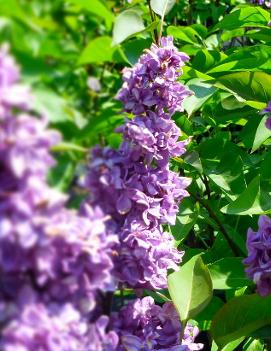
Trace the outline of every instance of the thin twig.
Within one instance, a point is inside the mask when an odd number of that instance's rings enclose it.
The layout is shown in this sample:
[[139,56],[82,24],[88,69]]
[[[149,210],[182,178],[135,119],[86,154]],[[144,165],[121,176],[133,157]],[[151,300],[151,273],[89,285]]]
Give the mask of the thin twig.
[[[155,20],[155,15],[151,7],[150,0],[148,0],[148,5],[151,18],[153,24],[154,21],[155,23],[156,18]],[[159,43],[158,34],[157,29],[154,29],[154,35],[155,41],[158,46]]]
[[[211,191],[208,180],[207,176],[205,175],[201,176],[200,174],[200,178],[204,184],[205,185],[206,193],[208,200],[212,199],[211,198]],[[215,240],[213,227],[209,224],[207,225],[210,235],[210,239],[213,244],[214,241]]]
[[228,244],[232,251],[235,256],[239,257],[240,255],[240,251],[237,245],[233,242],[228,233],[216,214],[213,210],[209,205],[208,203],[198,196],[190,192],[190,195],[204,207],[208,212],[210,216],[217,224],[217,225]]
[[106,315],[110,315],[112,309],[113,299],[114,293],[112,292],[108,292],[104,294],[103,303],[103,313]]

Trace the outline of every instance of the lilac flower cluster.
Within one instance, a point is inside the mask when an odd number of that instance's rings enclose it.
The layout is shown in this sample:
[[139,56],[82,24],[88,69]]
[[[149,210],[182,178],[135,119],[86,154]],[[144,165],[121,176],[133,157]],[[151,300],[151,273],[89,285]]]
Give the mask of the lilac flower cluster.
[[124,125],[119,127],[117,131],[123,134],[123,141],[118,150],[97,147],[92,151],[91,160],[83,185],[90,190],[89,203],[100,206],[111,218],[107,225],[108,230],[119,234],[120,243],[116,249],[118,254],[115,258],[115,275],[119,281],[134,288],[142,288],[157,289],[166,287],[167,269],[177,270],[183,254],[174,248],[171,236],[162,230],[162,224],[174,224],[179,204],[184,197],[188,196],[186,189],[190,182],[189,178],[181,177],[169,169],[170,158],[183,155],[187,141],[178,141],[181,133],[171,117],[174,112],[183,110],[182,101],[191,93],[177,79],[182,73],[181,69],[188,56],[180,52],[174,47],[172,38],[168,37],[161,40],[161,46],[153,45],[139,59],[138,63],[132,68],[124,70],[123,78],[124,82],[122,87],[118,94],[118,99],[123,102],[125,111],[135,114],[134,119],[127,119]]
[[165,37],[161,39],[161,46],[152,45],[151,49],[141,56],[138,62],[133,68],[124,70],[123,76],[124,84],[118,95],[119,100],[123,102],[125,111],[130,112],[136,115],[146,112],[153,109],[157,114],[163,114],[167,112],[172,113],[176,111],[183,111],[183,99],[189,95],[189,93],[185,86],[177,82],[177,78],[182,74],[181,68],[189,58],[186,54],[180,52],[173,46],[173,37]]
[[155,304],[153,298],[149,297],[135,300],[129,303],[121,309],[119,313],[112,314],[112,323],[114,330],[119,334],[119,345],[116,351],[123,351],[127,350],[142,351],[140,350],[149,351],[157,350],[164,351],[186,351],[199,350],[203,348],[203,344],[193,342],[198,333],[198,328],[190,325],[187,325],[183,332],[183,336],[181,341],[181,333],[182,327],[175,309],[171,303],[166,303],[161,307]]
[[70,303],[60,304],[45,304],[35,300],[35,297],[31,295],[31,291],[27,291],[28,295],[27,303],[25,303],[13,311],[13,317],[8,325],[3,329],[0,341],[0,349],[4,351],[34,351],[38,350],[43,351],[111,351],[115,350],[119,340],[117,334],[112,331],[107,333],[108,316],[101,316],[93,323],[89,324],[88,319],[83,317],[81,313]]
[[260,216],[258,224],[259,227],[257,232],[255,232],[251,229],[248,230],[247,239],[248,257],[242,262],[247,266],[246,271],[247,276],[254,281],[257,285],[257,290],[260,295],[265,296],[271,293],[271,220],[269,217],[262,215],[264,216]]
[[104,316],[90,324],[95,303],[96,294],[101,290],[113,289],[111,270],[113,266],[111,246],[116,244],[116,237],[105,233],[105,217],[99,209],[85,205],[79,213],[65,208],[65,196],[50,188],[46,182],[46,175],[54,161],[48,150],[60,140],[58,133],[48,130],[46,121],[31,115],[27,95],[21,101],[22,96],[17,96],[19,86],[21,91],[28,91],[18,84],[19,70],[5,48],[0,50],[0,206],[0,271],[1,351],[19,350],[26,351],[39,350],[44,351],[67,350],[86,351],[106,350],[103,338],[108,344],[116,344],[117,335],[110,340],[105,331],[106,321]]
[[266,107],[261,112],[261,114],[268,114],[269,116],[266,121],[266,127],[271,130],[271,100]]

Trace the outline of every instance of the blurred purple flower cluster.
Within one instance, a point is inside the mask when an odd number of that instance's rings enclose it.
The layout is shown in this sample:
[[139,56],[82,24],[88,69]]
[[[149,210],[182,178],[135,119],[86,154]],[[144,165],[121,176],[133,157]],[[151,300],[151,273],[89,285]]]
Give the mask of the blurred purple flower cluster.
[[[2,333],[0,348],[2,351],[19,350],[25,351],[36,350],[46,351],[65,350],[104,350],[102,338],[107,338],[103,319],[89,325],[91,313],[95,306],[95,297],[99,290],[113,289],[111,270],[113,266],[111,258],[112,254],[111,246],[116,243],[116,237],[105,233],[105,218],[101,210],[85,205],[79,213],[65,208],[66,197],[49,187],[46,182],[47,171],[54,165],[54,161],[48,149],[60,141],[59,133],[48,130],[46,120],[38,118],[30,114],[29,91],[19,84],[19,71],[13,60],[8,54],[7,47],[0,48],[0,204],[0,302]],[[89,348],[89,343],[93,343],[93,333],[97,339],[97,327],[102,335],[96,343],[99,347]]]
[[271,3],[270,1],[262,0],[250,0],[250,3],[257,5],[261,5],[261,6],[265,5],[268,9],[269,8],[271,7]]
[[124,70],[123,78],[124,82],[122,87],[118,94],[118,98],[123,102],[125,111],[135,114],[134,118],[126,120],[125,124],[117,129],[123,136],[123,141],[118,150],[97,147],[92,151],[91,160],[83,185],[90,191],[88,202],[94,205],[99,205],[111,218],[107,225],[108,230],[118,233],[120,242],[116,249],[118,254],[115,258],[115,276],[123,283],[134,288],[162,289],[166,287],[167,269],[177,270],[183,254],[174,248],[171,236],[162,229],[162,224],[174,224],[179,204],[184,197],[188,196],[186,189],[190,182],[189,178],[181,177],[169,169],[170,158],[183,155],[187,141],[178,141],[181,133],[171,117],[174,112],[183,110],[183,100],[191,93],[177,79],[182,73],[181,68],[188,59],[187,55],[181,53],[174,47],[172,37],[162,38],[160,47],[154,44],[139,59],[138,63],[134,67]]
[[104,316],[99,317],[95,322],[90,324],[87,318],[82,317],[82,314],[70,303],[63,304],[47,303],[46,305],[34,299],[31,301],[28,291],[28,299],[27,303],[17,309],[14,313],[10,323],[4,329],[1,336],[0,345],[0,349],[6,351],[69,351],[111,351],[115,350],[118,343],[118,337],[116,333],[112,331],[107,333],[106,329],[109,321],[108,317]]
[[8,117],[14,108],[19,108],[24,109],[28,107],[30,98],[29,92],[28,88],[18,83],[20,75],[19,69],[16,65],[13,58],[8,54],[8,45],[3,45],[0,50],[0,120],[8,118]]
[[254,281],[257,285],[257,290],[260,295],[265,296],[271,293],[271,220],[269,217],[262,215],[264,216],[260,216],[258,224],[258,230],[259,231],[255,232],[251,229],[248,230],[247,241],[248,257],[242,262],[247,266],[246,271],[247,276]]
[[266,107],[261,112],[261,114],[267,114],[270,116],[267,119],[265,124],[267,128],[271,130],[271,100]]

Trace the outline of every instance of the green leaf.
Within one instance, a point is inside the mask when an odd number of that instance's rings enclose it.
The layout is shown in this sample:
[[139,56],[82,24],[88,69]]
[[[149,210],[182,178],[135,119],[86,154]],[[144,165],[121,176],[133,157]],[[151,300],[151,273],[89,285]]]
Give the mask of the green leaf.
[[197,220],[199,213],[198,208],[195,208],[193,203],[188,199],[184,199],[181,204],[179,208],[179,213],[177,217],[176,218],[176,224],[170,228],[173,235],[175,239],[178,243],[181,243],[186,237],[189,232],[193,227]]
[[239,137],[243,142],[246,147],[252,149],[251,152],[253,152],[257,150],[270,136],[271,138],[271,132],[268,128],[267,129],[265,124],[267,116],[256,115],[251,118],[250,118],[244,127]]
[[67,142],[62,142],[52,147],[53,151],[60,152],[73,151],[83,153],[85,153],[89,150],[79,145],[73,143]]
[[[216,79],[215,83],[221,84],[219,85],[215,84],[223,89],[228,90],[239,95],[241,97],[247,100],[262,102],[267,104],[271,99],[271,76],[264,72],[236,72],[238,73],[233,73],[222,76]],[[207,81],[211,84],[212,82]]]
[[262,27],[267,25],[270,19],[270,15],[268,11],[265,10],[260,7],[248,6],[250,7],[243,7],[239,9],[235,9],[229,14],[224,16],[222,20],[216,25],[212,31],[219,30],[217,29],[230,30],[238,29],[241,27]]
[[108,29],[110,29],[112,25],[114,17],[113,15],[107,7],[99,0],[68,0],[68,2],[72,3],[77,6],[91,13],[92,13],[105,20],[106,25]]
[[113,45],[118,44],[122,42],[126,39],[144,30],[145,28],[143,20],[140,15],[138,11],[131,9],[130,9],[123,12],[119,15],[116,18],[113,30]]
[[196,320],[198,322],[198,326],[201,331],[208,330],[209,330],[211,326],[211,322],[213,318],[213,317],[217,312],[224,304],[222,300],[219,298],[215,296],[214,296],[211,301],[205,309],[197,315]]
[[204,309],[210,301],[212,297],[212,281],[207,266],[203,262],[201,257],[198,254],[191,259],[180,268],[180,270],[169,275],[168,280],[168,289],[173,302],[180,316],[181,321],[184,322],[191,318],[195,317],[198,313]]
[[262,117],[256,131],[254,141],[253,140],[252,152],[256,151],[265,141],[267,139],[270,137],[271,137],[271,130],[266,127],[266,123],[267,117],[265,116],[263,117]]
[[250,336],[254,338],[267,340],[271,340],[271,325],[267,325],[251,333]]
[[235,37],[239,37],[245,34],[245,29],[243,28],[238,28],[233,30],[228,30],[222,33],[221,37],[220,38],[221,42],[229,41],[230,40]]
[[249,215],[258,214],[269,213],[271,209],[271,195],[270,180],[266,182],[262,182],[260,175],[257,175],[249,184],[247,187],[236,200],[230,203],[220,210],[224,213],[236,215]]
[[258,40],[262,41],[269,42],[271,41],[271,29],[270,27],[266,27],[266,28],[255,29],[247,31],[243,34],[247,37]]
[[145,39],[132,39],[134,40],[130,40],[122,44],[122,48],[125,55],[130,64],[133,65],[137,62],[144,49],[149,48],[151,44],[151,40]]
[[204,50],[199,50],[195,56],[192,62],[192,67],[197,70],[201,72],[206,72],[216,64],[221,61],[228,57],[227,56],[227,55],[222,52],[218,52],[217,50],[212,50],[202,49]]
[[227,97],[226,98],[221,100],[221,104],[224,109],[227,110],[235,110],[241,108],[245,106],[245,102],[243,101],[244,100],[237,97],[239,96],[231,95]]
[[167,29],[167,33],[175,38],[191,44],[196,45],[199,41],[201,38],[197,31],[190,27],[180,26],[169,26]]
[[82,52],[78,60],[78,64],[81,65],[92,63],[99,63],[116,61],[120,62],[121,58],[119,50],[117,47],[112,47],[112,39],[107,36],[102,36],[95,39],[89,42]]
[[35,99],[33,108],[41,113],[45,115],[49,118],[50,122],[55,123],[70,121],[74,122],[78,127],[82,127],[84,125],[85,121],[83,117],[80,112],[76,110],[69,104],[67,100],[58,95],[52,90],[45,87],[40,88],[35,88],[34,93]]
[[200,145],[199,152],[204,171],[204,173],[228,195],[232,199],[234,199],[244,191],[246,187],[243,168],[244,168],[241,150],[238,146],[227,140],[226,135],[221,134],[203,141]]
[[150,4],[152,9],[155,13],[159,15],[163,18],[166,14],[170,12],[171,8],[172,9],[176,2],[176,0],[150,0]]
[[262,342],[259,340],[254,340],[250,338],[246,344],[244,345],[243,350],[244,351],[264,351],[265,348],[263,342]]
[[57,162],[56,166],[50,169],[48,176],[48,182],[52,187],[56,188],[61,191],[67,191],[70,186],[74,176],[75,166],[71,160],[68,156],[64,154],[65,155],[58,155]]
[[232,257],[227,257],[208,265],[208,269],[209,269],[213,284],[213,288],[218,290],[238,288],[252,284],[250,280],[246,278],[244,270],[244,266],[242,263],[242,258]]
[[249,335],[252,332],[262,327],[271,323],[271,296],[266,297],[262,297],[256,294],[251,295],[243,295],[232,299],[218,311],[213,320],[211,328],[211,333],[217,345],[221,348],[228,344],[230,342]]
[[270,73],[271,71],[270,63],[271,57],[271,47],[264,45],[257,45],[253,46],[240,48],[235,52],[219,62],[219,64],[211,69],[207,73],[211,75],[215,73],[233,71],[264,71]]
[[242,343],[245,338],[243,337],[241,338],[236,340],[229,343],[224,347],[220,349],[217,348],[219,347],[215,344],[214,340],[212,346],[211,351],[232,351],[236,350],[238,346]]
[[36,32],[40,31],[40,28],[36,25],[33,22],[30,14],[26,14],[19,2],[18,0],[9,0],[8,2],[4,0],[0,0],[0,16],[12,17]]
[[[198,152],[194,151],[190,152],[186,152],[185,156],[184,157],[184,161],[188,164],[192,166],[194,168],[200,173],[204,172],[203,171],[203,170],[200,158]],[[183,130],[182,127],[181,130]]]
[[199,78],[195,78],[186,83],[188,87],[194,94],[194,95],[187,97],[184,101],[184,107],[187,112],[189,116],[194,112],[200,108],[211,96],[215,93],[217,89],[203,80]]

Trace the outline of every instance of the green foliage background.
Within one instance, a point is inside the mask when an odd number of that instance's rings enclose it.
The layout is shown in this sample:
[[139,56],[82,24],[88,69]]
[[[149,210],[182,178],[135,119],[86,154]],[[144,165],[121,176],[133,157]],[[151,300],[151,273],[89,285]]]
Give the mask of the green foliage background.
[[[270,12],[267,8],[247,4],[243,1],[179,0],[165,17],[163,33],[172,35],[178,48],[188,54],[191,58],[181,79],[195,93],[185,101],[185,112],[175,114],[174,119],[183,132],[183,138],[192,137],[185,157],[172,160],[172,169],[193,179],[189,191],[191,196],[182,202],[175,227],[168,228],[175,238],[176,246],[185,251],[184,265],[179,273],[170,275],[169,282],[170,296],[167,291],[152,294],[160,302],[171,296],[184,322],[191,318],[202,329],[206,349],[229,351],[237,349],[247,351],[269,350],[271,335],[271,297],[262,298],[254,294],[255,286],[245,276],[241,258],[246,256],[246,234],[248,227],[257,228],[258,215],[271,212],[271,131],[265,127],[266,116],[258,114],[271,99],[271,41]],[[71,207],[77,205],[81,195],[76,185],[85,164],[88,149],[97,143],[117,147],[121,138],[113,131],[124,119],[120,103],[113,98],[121,85],[121,70],[126,66],[134,64],[144,49],[149,47],[161,25],[160,15],[151,18],[147,1],[65,0],[42,1],[38,0],[0,0],[0,42],[8,42],[14,55],[21,66],[23,81],[32,85],[36,109],[49,117],[51,126],[60,130],[64,139],[54,150],[58,163],[49,175],[49,183],[72,195]],[[92,85],[87,83],[91,76]],[[96,85],[93,90],[93,79]]]

